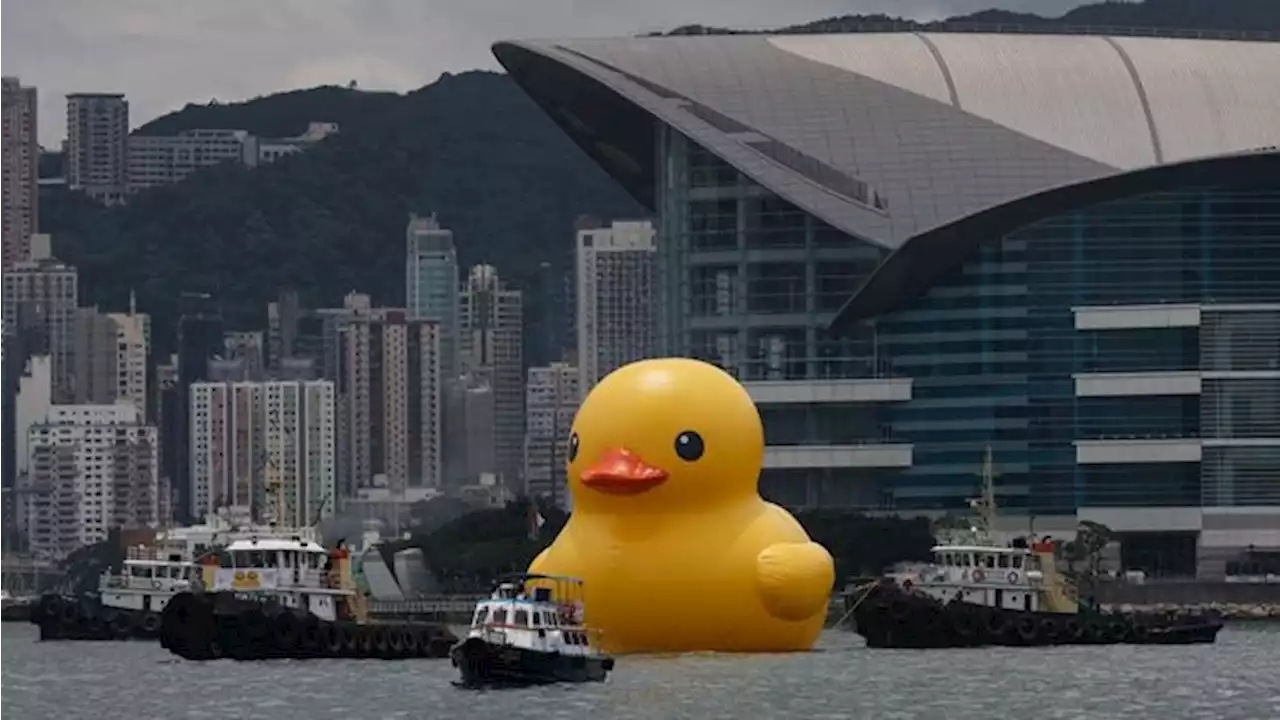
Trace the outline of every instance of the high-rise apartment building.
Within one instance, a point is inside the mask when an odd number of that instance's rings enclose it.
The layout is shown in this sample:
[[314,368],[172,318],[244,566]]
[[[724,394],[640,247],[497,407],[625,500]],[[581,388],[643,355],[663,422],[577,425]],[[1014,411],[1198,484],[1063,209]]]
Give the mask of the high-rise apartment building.
[[55,403],[71,403],[74,398],[74,350],[73,333],[77,303],[77,269],[52,258],[50,236],[37,234],[32,236],[29,259],[5,270],[3,276],[3,311],[4,333],[22,336],[22,345],[28,355],[47,354],[51,357]]
[[581,392],[585,394],[605,375],[625,364],[654,355],[659,349],[658,324],[657,248],[653,224],[648,221],[614,221],[610,227],[580,227],[577,234],[576,252],[577,282],[577,337]]
[[444,443],[445,475],[447,483],[454,488],[474,484],[481,476],[496,473],[495,441],[494,392],[487,379],[464,374],[445,383],[444,412],[446,416]]
[[23,87],[17,77],[3,77],[2,82],[3,116],[2,165],[3,268],[7,271],[13,264],[28,259],[30,236],[36,232],[38,223],[38,165],[39,161],[37,97],[36,87]]
[[332,514],[337,502],[335,454],[336,433],[335,388],[329,381],[265,381],[261,382],[195,382],[190,389],[191,464],[190,515],[198,518],[224,507],[246,510],[261,520],[273,520],[302,526]]
[[96,307],[78,308],[76,314],[73,351],[75,386],[75,402],[79,404],[108,404],[127,401],[137,407],[144,421],[148,414],[147,361],[150,344],[150,319],[148,315],[136,312],[136,306],[131,303],[130,313],[100,313]]
[[524,422],[524,400],[522,328],[522,292],[504,287],[494,267],[486,265],[472,267],[461,295],[461,352],[466,373],[488,382],[494,393],[494,432],[496,467],[508,488],[518,486],[523,464]]
[[128,186],[129,105],[123,94],[105,93],[76,93],[67,95],[67,135],[65,161],[68,188],[81,191],[93,198],[107,204],[119,203],[125,199]]
[[24,489],[27,497],[27,518],[32,552],[62,558],[77,548],[105,540],[112,529],[159,525],[161,521],[156,429],[143,423],[137,409],[130,404],[110,405],[56,405],[50,408],[46,421],[32,426],[28,436],[29,470]]
[[435,320],[438,324],[441,349],[441,371],[444,377],[453,378],[460,372],[458,338],[460,323],[459,272],[457,254],[452,231],[441,227],[434,214],[426,217],[412,215],[406,229],[406,307],[411,318]]
[[526,385],[526,428],[524,448],[524,474],[526,495],[537,498],[548,498],[554,504],[563,508],[568,507],[566,439],[569,435],[580,398],[578,368],[569,363],[557,362],[545,367],[530,368]]
[[343,351],[340,385],[344,415],[342,419],[342,493],[347,498],[359,488],[383,485],[398,493],[412,487],[440,487],[443,472],[441,414],[441,328],[437,321],[411,318],[404,309],[367,308],[367,296],[348,297],[351,313],[342,324]]
[[167,415],[162,435],[175,441],[171,443],[166,439],[166,452],[171,453],[172,461],[166,467],[176,474],[171,476],[175,513],[183,520],[192,521],[202,519],[203,513],[188,517],[184,514],[195,505],[188,494],[195,485],[189,475],[192,464],[190,460],[190,442],[192,435],[188,422],[192,416],[188,404],[191,399],[190,386],[196,382],[210,380],[210,361],[222,355],[225,349],[223,331],[224,326],[218,301],[211,294],[202,292],[186,292],[180,298],[178,327],[177,382],[171,400],[177,403],[173,413]]

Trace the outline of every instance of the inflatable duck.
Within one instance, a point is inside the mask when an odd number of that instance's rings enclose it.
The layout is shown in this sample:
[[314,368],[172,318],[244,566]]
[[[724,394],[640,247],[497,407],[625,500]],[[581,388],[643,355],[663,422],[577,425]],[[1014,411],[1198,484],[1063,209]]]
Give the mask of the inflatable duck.
[[786,510],[763,500],[757,491],[764,450],[761,417],[747,392],[734,378],[712,365],[688,358],[641,360],[610,373],[591,392],[577,412],[569,442],[568,482],[574,511],[558,538],[531,564],[530,572],[583,578],[586,621],[602,633],[601,644],[608,652],[789,651],[810,649],[824,625],[834,578],[833,560]]

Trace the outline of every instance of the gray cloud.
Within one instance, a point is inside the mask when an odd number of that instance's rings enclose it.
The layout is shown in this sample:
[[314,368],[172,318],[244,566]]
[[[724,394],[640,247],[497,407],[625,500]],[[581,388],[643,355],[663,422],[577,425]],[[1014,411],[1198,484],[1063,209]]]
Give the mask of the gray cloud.
[[1071,0],[648,0],[224,0],[10,0],[4,9],[2,56],[3,71],[39,88],[41,141],[54,146],[64,135],[65,93],[88,91],[125,92],[129,97],[134,126],[193,101],[238,100],[282,90],[355,80],[364,88],[408,90],[434,81],[441,72],[498,68],[488,50],[493,40],[518,37],[585,37],[629,35],[693,23],[764,28],[844,14],[881,12],[929,20],[998,5],[1006,9],[1058,14],[1081,2]]

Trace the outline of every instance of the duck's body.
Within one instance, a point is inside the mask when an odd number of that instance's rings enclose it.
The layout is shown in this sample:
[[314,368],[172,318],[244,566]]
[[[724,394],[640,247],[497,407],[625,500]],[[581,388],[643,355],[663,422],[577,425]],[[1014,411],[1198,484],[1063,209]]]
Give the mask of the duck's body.
[[[584,578],[585,604],[588,624],[602,631],[601,645],[609,652],[778,652],[810,649],[823,627],[832,580],[829,573],[813,575],[813,581],[779,587],[770,583],[769,555],[805,552],[796,548],[812,547],[829,565],[830,559],[825,550],[810,541],[804,531],[784,509],[760,501],[725,510],[715,516],[714,528],[708,527],[708,517],[701,513],[672,515],[651,529],[625,519],[574,515],[554,543],[531,565],[530,572],[571,575]],[[787,612],[786,605],[801,605],[802,613]]]
[[757,411],[740,385],[717,368],[695,360],[676,359],[639,362],[618,370],[600,383],[579,410],[570,451],[570,486],[576,510],[554,543],[531,564],[530,572],[583,578],[588,623],[602,632],[602,644],[608,652],[787,651],[810,649],[823,626],[834,575],[831,558],[785,510],[761,499],[755,487],[763,453],[763,435]]

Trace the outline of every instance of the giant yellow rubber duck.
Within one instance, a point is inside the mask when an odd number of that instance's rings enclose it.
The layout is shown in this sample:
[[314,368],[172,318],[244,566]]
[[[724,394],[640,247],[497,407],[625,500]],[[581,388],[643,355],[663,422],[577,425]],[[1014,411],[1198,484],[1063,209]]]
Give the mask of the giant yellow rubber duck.
[[602,647],[612,653],[712,651],[772,652],[810,649],[823,627],[834,579],[833,560],[787,511],[760,498],[757,483],[765,449],[760,414],[745,389],[732,377],[713,365],[688,358],[642,360],[609,373],[590,393],[577,413],[569,442],[569,488],[573,503],[573,514],[554,542],[531,565],[530,572],[581,577],[587,623],[601,632]]

